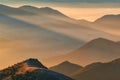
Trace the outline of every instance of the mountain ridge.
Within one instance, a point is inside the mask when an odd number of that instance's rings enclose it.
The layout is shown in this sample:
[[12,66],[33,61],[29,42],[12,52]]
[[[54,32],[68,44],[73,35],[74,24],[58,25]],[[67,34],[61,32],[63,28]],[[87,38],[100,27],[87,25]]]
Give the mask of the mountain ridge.
[[28,5],[22,5],[24,6],[20,6],[18,9],[24,10],[32,13],[33,11],[33,15],[35,12],[35,14],[39,14],[43,15],[47,14],[51,15],[55,14],[53,15],[57,15],[68,18],[69,17],[65,15],[59,11],[50,7],[39,7],[41,8],[37,7],[36,7]]
[[95,79],[100,80],[115,80],[113,79],[118,80],[120,79],[119,75],[120,71],[119,72],[120,62],[120,58],[118,59],[116,59],[112,61],[106,63],[102,63],[100,62],[91,64],[85,67],[84,68],[83,70],[76,72],[77,73],[73,75],[74,79],[79,80],[97,80]]
[[65,80],[74,80],[62,74],[49,70],[36,59],[32,58],[31,58],[29,59],[28,59],[24,61],[14,65],[5,69],[0,71],[0,80],[15,80],[13,79],[18,80],[22,80],[20,79],[24,80],[28,79],[26,80],[32,80],[30,79],[35,80],[41,80],[39,79],[46,80],[62,80],[60,79]]
[[49,69],[54,71],[57,72],[61,73],[70,77],[71,73],[73,73],[83,68],[82,66],[72,63],[68,61],[65,61],[57,65],[50,67]]
[[[120,54],[119,55],[120,51],[120,45],[117,43],[113,41],[101,38],[96,38],[98,39],[94,39],[90,41],[78,49],[74,51],[67,54],[51,58],[48,59],[51,64],[54,64],[62,62],[66,60],[67,60],[73,63],[81,65],[85,65],[89,64],[93,62],[100,62],[98,61],[103,62],[107,62],[114,59],[119,58]],[[46,63],[46,59],[45,62],[43,61],[45,63]]]

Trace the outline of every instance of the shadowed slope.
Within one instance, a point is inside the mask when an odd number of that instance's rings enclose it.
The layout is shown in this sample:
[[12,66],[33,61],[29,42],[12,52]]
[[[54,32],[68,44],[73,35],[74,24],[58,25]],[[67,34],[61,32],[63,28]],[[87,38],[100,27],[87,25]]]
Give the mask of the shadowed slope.
[[80,71],[76,72],[73,76],[76,80],[119,80],[120,78],[119,73],[120,75],[120,68],[119,70],[120,64],[120,59],[117,59],[110,62],[106,63],[94,63],[87,66],[83,69]]
[[35,15],[33,13],[25,11],[25,10],[20,9],[11,7],[4,5],[0,4],[0,14],[13,15]]
[[[0,14],[0,34],[1,38],[9,40],[8,44],[6,44],[8,42],[0,42],[4,45],[4,44],[7,46],[3,47],[5,46],[1,46],[2,48],[0,50],[0,55],[4,55],[5,57],[6,58],[1,58],[1,61],[7,60],[11,60],[11,56],[15,56],[15,57],[12,63],[15,63],[15,61],[20,61],[18,60],[33,56],[39,58],[39,59],[43,58],[52,57],[50,56],[60,55],[60,54],[65,52],[65,53],[77,48],[79,46],[85,42],[81,41],[80,41],[71,37],[67,36],[63,34],[58,33],[44,28],[39,25],[39,26],[34,25],[24,21],[17,19],[4,15]],[[23,56],[24,57],[19,57],[19,56]],[[8,63],[11,64],[11,63],[12,62]]]
[[68,77],[63,75],[49,70],[44,66],[36,59],[31,59],[33,58],[27,60],[14,65],[13,66],[0,71],[0,80],[15,80],[13,79],[18,80],[22,80],[20,79],[25,80],[32,80],[30,79],[35,80],[42,80],[40,79],[45,80],[72,80],[72,79]]
[[120,14],[116,15],[106,15],[98,19],[93,23],[95,24],[94,27],[95,27],[102,30],[107,32],[110,33],[117,35],[119,35],[120,37],[120,32],[119,34],[120,30],[120,26],[119,28],[120,24]]
[[65,75],[70,76],[71,74],[76,72],[77,71],[82,69],[83,67],[80,66],[76,64],[71,63],[67,61],[64,62],[52,67],[50,67],[50,70],[54,70],[53,71],[61,73]]
[[48,16],[49,15],[50,16],[51,15],[64,17],[69,18],[67,16],[57,10],[53,9],[49,7],[44,7],[40,8],[27,5],[25,5],[18,8],[19,9],[23,10],[29,12],[30,12],[37,15],[42,15],[40,16],[44,15]]
[[[17,56],[15,60],[14,60],[9,63],[13,63],[16,60],[20,60],[24,58],[32,57],[36,57],[41,59],[56,56],[68,53],[78,48],[86,42],[90,40],[95,38],[102,37],[111,39],[115,40],[119,40],[120,37],[115,35],[112,35],[103,31],[98,30],[85,26],[81,25],[78,21],[64,16],[63,14],[56,10],[52,9],[48,7],[42,8],[38,8],[30,6],[24,6],[20,8],[15,8],[24,12],[23,8],[32,12],[29,13],[39,10],[37,11],[41,11],[34,15],[1,15],[0,21],[0,34],[1,38],[4,38],[9,40],[10,44],[9,44],[1,49],[0,51],[1,55],[7,58],[8,59],[7,60],[11,60],[11,53],[13,56]],[[1,60],[2,61],[7,59],[2,58],[0,58]],[[41,16],[41,13],[45,13],[43,14]],[[5,41],[3,45],[6,44]],[[15,46],[16,47],[11,47],[11,46]],[[6,9],[3,10],[7,11]],[[8,54],[10,54],[9,57]],[[23,57],[18,57],[21,56]]]
[[[49,7],[37,8],[38,7],[29,6],[25,5],[25,6],[20,7],[20,9],[27,10],[25,11],[36,13],[36,15],[30,16],[23,16],[25,17],[19,16],[11,16],[21,20],[34,24],[39,26],[40,25],[45,28],[56,32],[60,33],[76,38],[80,40],[88,41],[92,39],[99,38],[97,37],[102,37],[110,39],[116,40],[120,39],[118,38],[120,37],[113,34],[108,33],[104,31],[99,30],[89,27],[90,26],[82,21],[81,20],[79,24],[79,21],[72,19],[68,17],[62,13],[57,10],[53,9]],[[84,24],[86,25],[83,25]]]
[[[87,43],[83,46],[76,50],[70,53],[64,55],[51,58],[47,59],[49,61],[48,65],[50,66],[61,62],[67,60],[74,63],[81,65],[85,65],[89,64],[93,62],[97,62],[102,61],[104,62],[109,61],[113,59],[119,58],[120,54],[120,45],[117,43],[106,39],[100,38],[96,39],[95,39]],[[47,65],[47,64],[46,60],[42,61]]]

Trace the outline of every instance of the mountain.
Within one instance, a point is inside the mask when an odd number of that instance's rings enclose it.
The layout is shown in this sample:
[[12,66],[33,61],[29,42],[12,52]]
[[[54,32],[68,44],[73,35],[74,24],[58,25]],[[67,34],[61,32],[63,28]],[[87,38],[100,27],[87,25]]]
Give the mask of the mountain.
[[[29,15],[32,16],[33,15],[42,14],[40,15],[45,14],[49,14],[50,15],[51,14],[64,16],[65,18],[65,15],[58,11],[49,7],[45,7],[39,8],[33,6],[25,5],[18,8],[16,8],[4,5],[0,4],[0,14],[11,15],[21,15],[22,16],[27,15],[25,16]],[[67,17],[67,16],[66,15],[66,17]]]
[[[40,15],[45,14],[49,14],[50,15],[51,14],[64,16],[65,18],[65,15],[58,11],[49,7],[45,7],[39,8],[33,6],[25,5],[18,8],[16,8],[4,5],[0,4],[0,14],[11,15],[21,15],[22,16],[27,15],[25,16],[29,15],[32,16],[33,15],[42,14]],[[66,15],[66,17],[67,17],[67,16]]]
[[[50,30],[66,35],[77,39],[81,41],[88,41],[92,39],[99,38],[97,37],[102,37],[114,40],[119,40],[119,36],[118,35],[114,35],[110,33],[107,33],[104,31],[97,30],[93,28],[90,28],[88,24],[84,23],[84,21],[79,21],[71,18],[57,10],[49,7],[44,7],[40,8],[32,6],[26,5],[19,7],[18,9],[24,10],[35,14],[37,15],[31,15],[33,16],[27,15],[27,16],[25,15],[24,17],[20,15],[17,15],[13,16],[12,14],[12,17],[26,22],[37,25],[38,26],[40,26],[49,30]],[[87,36],[89,35],[90,37]]]
[[120,75],[119,77],[120,72],[120,68],[119,70],[120,64],[120,59],[117,59],[110,62],[106,63],[99,63],[101,62],[97,63],[94,63],[87,66],[83,69],[82,70],[77,72],[73,74],[73,76],[75,79],[76,80],[120,80]]
[[25,11],[30,12],[34,14],[37,13],[35,14],[44,15],[49,15],[47,14],[52,15],[53,15],[53,14],[57,16],[57,15],[65,17],[68,17],[64,15],[64,14],[57,10],[53,9],[49,7],[42,7],[40,8],[32,6],[26,5],[23,6],[19,7],[18,9],[24,10]]
[[20,79],[25,80],[42,80],[40,79],[45,80],[72,80],[72,79],[66,76],[59,73],[54,72],[50,70],[49,70],[36,59],[31,59],[33,58],[29,59],[19,63],[7,68],[0,71],[0,80],[22,80]]
[[[61,55],[61,53],[65,53],[70,52],[70,51],[75,49],[79,46],[85,42],[83,41],[81,41],[71,37],[64,34],[61,34],[57,32],[50,30],[49,30],[45,28],[40,26],[40,25],[38,26],[34,24],[21,20],[8,16],[1,14],[0,15],[0,38],[3,40],[0,40],[1,45],[0,48],[0,55],[4,55],[5,58],[1,58],[2,60],[1,59],[0,63],[3,63],[3,61],[10,60],[14,56],[15,58],[11,61],[2,65],[1,67],[4,67],[17,62],[22,59],[24,59],[32,56],[36,57],[40,59],[46,58],[54,56]],[[23,56],[19,58],[18,58],[19,56]]]
[[104,25],[110,28],[114,27],[115,28],[119,28],[120,23],[119,25],[120,19],[120,14],[116,15],[106,15],[96,20],[95,23],[99,24]]
[[[74,51],[67,54],[51,58],[44,60],[43,61],[45,64],[50,66],[61,62],[67,60],[73,63],[81,65],[85,65],[89,64],[93,62],[97,62],[101,61],[104,62],[109,61],[113,59],[119,58],[120,54],[120,50],[118,49],[120,49],[120,45],[118,43],[102,38],[98,38],[96,39],[95,39],[87,43],[78,49]],[[46,62],[49,61],[49,63]]]
[[[50,30],[63,34],[64,34],[71,37],[81,40],[90,41],[88,40],[94,39],[100,37],[108,38],[109,39],[118,40],[119,38],[119,36],[117,35],[111,34],[112,32],[111,33],[107,33],[106,31],[97,30],[93,28],[90,28],[88,23],[87,25],[84,20],[80,21],[79,21],[71,18],[65,15],[59,11],[55,9],[48,7],[44,7],[40,8],[28,5],[23,5],[25,6],[22,6],[14,9],[21,10],[21,12],[26,13],[23,11],[27,11],[26,12],[34,14],[35,15],[9,15],[10,17],[21,20],[22,21],[23,21],[39,26],[47,29]],[[81,33],[81,32],[84,34],[83,36]],[[5,8],[4,11],[7,11]],[[10,9],[12,8],[10,7],[9,7]],[[89,35],[90,37],[87,36]],[[19,12],[18,10],[17,12]]]
[[[2,40],[0,40],[1,45],[0,48],[0,55],[4,55],[5,58],[1,58],[0,63],[2,63],[7,60],[10,62],[4,63],[4,64],[0,66],[0,68],[2,68],[9,65],[17,62],[22,59],[25,59],[32,56],[32,57],[36,57],[39,59],[41,59],[55,56],[60,55],[62,54],[60,53],[66,53],[70,52],[70,51],[75,49],[82,45],[85,42],[82,40],[78,40],[72,37],[65,34],[60,33],[56,31],[54,31],[50,29],[45,28],[46,25],[50,25],[48,24],[44,24],[45,22],[49,22],[53,20],[53,18],[55,22],[56,21],[53,16],[46,14],[48,15],[38,15],[34,13],[34,15],[14,15],[7,15],[9,14],[9,11],[12,11],[12,8],[7,6],[8,9],[2,9],[5,10],[0,12],[3,12],[8,13],[8,14],[0,14],[0,39],[4,39]],[[26,11],[18,8],[14,8],[17,10],[22,10],[20,11],[24,13],[24,11],[26,12]],[[11,58],[14,56],[15,57],[11,62]],[[19,11],[14,12],[14,10],[12,14],[13,14],[17,12],[19,13]],[[5,7],[2,4],[0,8]],[[7,41],[2,41],[6,39]],[[18,57],[21,56],[23,57]],[[7,10],[8,12],[6,12]]]
[[[120,36],[119,31],[120,33],[120,26],[119,28],[120,24],[119,25],[120,22],[120,14],[116,15],[106,15],[98,19],[93,23],[97,25],[93,26],[104,31],[107,31],[109,33],[115,34]],[[95,26],[98,25],[100,26]]]
[[[119,41],[120,37],[112,34],[111,33],[107,33],[103,31],[97,30],[88,26],[89,25],[84,25],[82,24],[83,22],[80,23],[80,21],[64,16],[64,14],[57,10],[49,7],[45,7],[39,8],[32,6],[26,5],[18,8],[14,8],[16,10],[14,11],[13,12],[12,10],[14,9],[8,6],[7,7],[9,9],[1,9],[4,10],[0,12],[5,12],[6,14],[1,13],[0,16],[0,38],[2,38],[8,40],[7,42],[3,41],[0,42],[1,43],[5,46],[0,46],[1,47],[0,51],[0,55],[4,55],[5,58],[3,58],[2,56],[0,64],[7,60],[10,61],[0,66],[0,67],[4,67],[17,62],[22,59],[25,59],[29,57],[35,57],[41,60],[46,58],[50,58],[50,57],[62,55],[68,53],[77,49],[84,44],[90,40],[93,39],[100,37]],[[26,15],[22,15],[20,14],[15,15],[13,14],[20,13],[25,13],[28,12]],[[14,55],[15,59],[11,61],[11,59]],[[0,8],[5,7],[6,7],[5,5],[1,5],[1,7]],[[30,14],[32,13],[34,15],[29,15],[30,12]],[[11,13],[11,10],[12,12],[12,16],[9,12]],[[23,57],[18,57],[21,56]]]
[[66,62],[63,62],[55,66],[49,68],[50,70],[61,73],[65,75],[70,76],[72,74],[70,73],[75,73],[77,71],[82,69],[83,67],[76,64],[74,64],[68,61],[64,61]]
[[0,14],[13,15],[35,15],[32,13],[28,12],[21,9],[11,7],[4,5],[0,4]]

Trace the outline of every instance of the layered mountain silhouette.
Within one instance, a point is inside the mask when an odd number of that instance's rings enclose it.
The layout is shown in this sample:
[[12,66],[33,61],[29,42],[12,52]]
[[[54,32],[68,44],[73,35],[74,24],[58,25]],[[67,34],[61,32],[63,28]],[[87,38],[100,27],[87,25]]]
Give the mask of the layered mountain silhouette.
[[[0,70],[0,80],[74,80],[66,76],[70,76],[73,78],[77,80],[120,80],[119,73],[120,75],[120,69],[119,71],[120,63],[120,59],[115,58],[119,58],[120,54],[120,46],[119,42],[115,42],[120,40],[120,27],[119,29],[120,23],[120,15],[106,15],[98,19],[94,22],[89,22],[85,20],[76,20],[69,17],[65,15],[59,11],[51,8],[49,7],[44,7],[40,8],[32,6],[27,5],[16,8],[7,6],[0,4],[0,55],[2,55],[0,62],[2,64],[0,68],[2,68],[9,65],[19,61],[19,60],[27,58],[33,56],[31,57],[36,57],[41,60],[45,65],[50,67],[49,69],[46,67],[36,59],[29,59],[2,70]],[[85,66],[84,68],[78,65],[80,65]],[[105,62],[110,61],[109,64]],[[117,60],[112,61],[111,60],[112,60],[115,59]],[[103,38],[98,38],[98,37],[102,37]],[[99,62],[97,63],[93,63],[94,62]]]
[[77,71],[82,69],[83,67],[76,64],[74,64],[68,61],[64,61],[66,62],[63,62],[55,66],[49,68],[49,69],[54,71],[57,72],[61,73],[68,76],[71,76],[71,72],[72,73],[78,72]]
[[77,80],[119,80],[120,78],[119,73],[120,75],[120,68],[119,70],[120,64],[120,59],[117,59],[110,62],[106,63],[99,63],[101,62],[91,64],[87,66],[83,69],[79,71],[77,71],[77,72],[73,74],[74,79]]
[[[18,8],[19,9],[24,10],[30,12],[31,12],[37,15],[35,15],[29,16],[31,15],[25,16],[24,17],[20,15],[16,16],[11,16],[13,17],[27,22],[40,26],[49,29],[53,31],[58,32],[62,34],[76,38],[80,40],[86,40],[84,41],[91,39],[97,38],[99,36],[107,38],[111,39],[109,38],[111,38],[115,40],[118,39],[118,36],[106,33],[106,32],[101,31],[91,28],[86,24],[87,25],[82,25],[85,23],[81,21],[81,23],[78,23],[80,22],[76,20],[69,17],[65,15],[59,11],[51,8],[49,7],[45,7],[39,8],[27,5],[25,5]],[[85,35],[81,35],[80,33],[82,32]],[[87,37],[85,36],[89,35],[92,37]],[[77,33],[74,32],[78,31],[77,32]],[[95,34],[97,35],[92,35]],[[79,33],[79,36],[78,34]]]
[[[104,30],[102,31],[107,31],[109,33],[115,34],[120,36],[119,32],[120,28],[119,26],[120,26],[119,22],[120,24],[120,14],[116,15],[106,15],[98,19],[93,23],[95,24],[97,24],[93,27],[95,27],[95,26],[99,29]],[[98,28],[97,26],[96,25],[98,25]]]
[[23,10],[29,12],[30,12],[34,14],[37,13],[35,14],[44,15],[53,15],[53,14],[57,16],[58,15],[62,17],[63,16],[64,17],[68,17],[66,16],[62,13],[57,10],[53,9],[49,7],[45,7],[39,8],[27,5],[25,5],[18,8],[19,9]]
[[96,39],[95,39],[89,42],[83,46],[78,49],[74,51],[64,55],[51,58],[47,59],[49,62],[50,63],[46,63],[46,60],[45,61],[46,65],[48,64],[50,66],[54,64],[60,63],[61,62],[67,60],[74,63],[81,65],[85,65],[89,64],[93,62],[97,62],[101,61],[104,62],[109,61],[114,59],[119,58],[120,54],[120,49],[119,51],[120,47],[120,44],[117,43],[103,38],[98,38]]
[[21,9],[11,7],[4,5],[0,4],[0,14],[13,15],[34,15],[34,14]]
[[[114,22],[118,23],[120,20],[120,15],[119,14],[117,15],[106,15],[100,18],[95,21],[97,23],[106,24],[110,24],[114,23]],[[112,22],[113,23],[111,23],[111,22]]]
[[[9,62],[9,65],[17,62],[14,61],[19,60],[17,61],[22,60],[16,57],[19,56],[23,56],[22,59],[32,56],[39,58],[45,58],[57,55],[60,55],[60,53],[64,53],[69,52],[73,49],[73,50],[77,48],[79,46],[85,42],[81,40],[81,41],[71,37],[64,34],[59,33],[43,27],[40,26],[42,25],[38,25],[22,20],[18,19],[13,17],[13,15],[11,16],[4,14],[0,14],[0,38],[2,38],[1,43],[5,46],[0,46],[1,47],[0,51],[2,56],[2,53],[5,57],[6,55],[6,59],[4,57],[3,61],[6,60],[12,60],[9,58],[11,58],[14,54],[15,58],[14,58],[13,62]],[[0,67],[3,67],[8,66],[6,62],[5,64]],[[14,15],[17,16],[24,18],[26,18],[22,16],[24,15]],[[7,42],[2,40],[8,40]],[[13,55],[8,55],[10,54],[11,52]],[[17,46],[15,47],[10,47],[12,46]],[[6,11],[8,10],[3,9]],[[15,54],[18,53],[19,51],[19,54]],[[37,15],[38,19],[40,16],[38,17]],[[37,21],[38,23],[40,22],[38,21]],[[28,17],[27,19],[29,19]],[[34,21],[36,21],[35,19]],[[36,54],[33,54],[34,53]]]
[[62,17],[63,16],[64,17],[68,17],[66,16],[60,12],[49,7],[38,8],[36,7],[27,5],[19,7],[19,8],[10,7],[5,5],[0,4],[0,14],[10,15],[8,16],[14,15],[19,16],[17,15],[22,16],[26,16],[24,15],[29,16],[31,16],[39,14],[42,15],[46,15],[44,14],[48,15],[49,14],[50,15],[55,14],[53,15],[58,15]]
[[7,68],[0,71],[0,80],[22,80],[20,79],[25,80],[74,80],[66,76],[56,72],[50,71],[52,70],[49,70],[36,59],[30,58],[32,59],[29,59],[19,63]]
[[[1,43],[5,46],[0,46],[1,47],[0,51],[1,55],[3,55],[6,57],[1,59],[1,61],[5,61],[7,60],[11,62],[8,63],[10,64],[6,63],[0,67],[4,67],[17,62],[22,59],[25,59],[32,56],[32,57],[36,57],[39,59],[44,59],[50,57],[56,56],[68,53],[77,49],[88,41],[92,39],[94,39],[100,37],[111,39],[116,41],[117,39],[117,42],[120,38],[118,35],[115,35],[92,27],[92,28],[87,24],[82,21],[81,22],[77,20],[73,19],[70,18],[65,15],[59,11],[51,8],[49,7],[38,8],[33,6],[26,5],[21,7],[15,8],[3,5],[0,5],[0,38],[2,38]],[[15,57],[13,61],[10,61],[12,59],[10,58],[14,56]],[[7,40],[8,41],[3,41],[3,40]],[[18,56],[23,56],[21,57]]]

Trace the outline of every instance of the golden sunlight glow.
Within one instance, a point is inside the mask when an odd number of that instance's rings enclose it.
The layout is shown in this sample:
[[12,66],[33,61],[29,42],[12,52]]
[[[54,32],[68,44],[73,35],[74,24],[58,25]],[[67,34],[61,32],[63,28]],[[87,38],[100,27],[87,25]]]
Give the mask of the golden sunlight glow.
[[85,7],[87,8],[74,7],[70,6],[72,7],[65,6],[59,7],[57,5],[49,4],[45,3],[47,4],[41,3],[36,4],[38,3],[35,4],[25,4],[21,3],[23,4],[13,4],[15,5],[7,4],[8,5],[14,7],[20,7],[18,6],[28,5],[35,6],[40,8],[41,7],[46,7],[47,6],[57,10],[70,17],[76,19],[84,19],[89,21],[93,21],[107,14],[120,14],[120,8],[111,8],[113,7],[109,8],[99,8],[101,7],[97,8],[94,7],[92,8],[93,7],[89,8]]
[[[100,37],[107,38],[113,40],[120,40],[120,36],[119,29],[112,26],[110,27],[112,28],[106,27],[107,28],[97,26],[97,28],[96,29],[96,25],[90,25],[90,23],[84,24],[86,23],[81,23],[80,25],[80,21],[74,20],[72,20],[68,18],[64,18],[60,16],[52,15],[53,16],[49,15],[46,16],[46,14],[41,16],[40,12],[36,15],[32,15],[34,16],[29,15],[21,16],[15,15],[3,16],[3,19],[0,19],[0,63],[4,65],[0,65],[0,69],[10,65],[18,62],[19,61],[32,57],[37,58],[40,60],[47,59],[51,57],[52,57],[68,53],[77,49],[84,44],[89,41],[96,38]],[[90,21],[93,21],[107,14],[120,14],[120,8],[86,8],[70,7],[66,7],[48,6],[50,7],[57,10],[66,15],[69,17],[80,20],[83,19]],[[23,5],[15,5],[11,7],[18,7]],[[42,7],[42,5],[38,6],[37,4],[36,7]],[[10,20],[11,18],[11,22]],[[7,21],[7,25],[6,23]]]
[[67,8],[61,7],[63,8],[60,7],[55,8],[57,9],[65,14],[70,17],[77,19],[84,19],[89,21],[93,21],[96,20],[96,19],[101,17],[107,14],[120,14],[120,8]]

